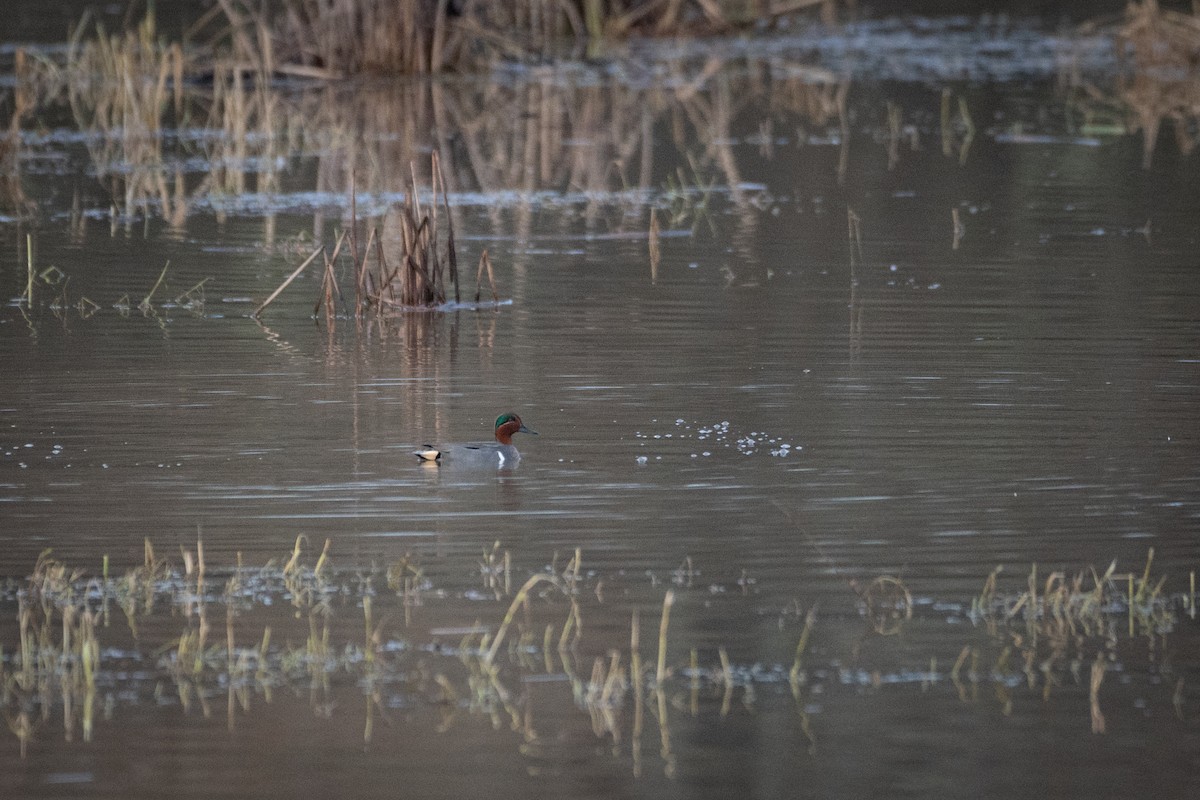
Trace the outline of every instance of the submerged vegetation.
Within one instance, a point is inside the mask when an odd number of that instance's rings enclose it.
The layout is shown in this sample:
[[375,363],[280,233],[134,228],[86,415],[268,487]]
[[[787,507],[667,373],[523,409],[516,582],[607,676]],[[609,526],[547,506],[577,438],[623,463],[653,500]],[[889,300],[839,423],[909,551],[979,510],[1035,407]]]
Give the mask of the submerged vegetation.
[[[1153,551],[1138,573],[1054,572],[1042,578],[1034,566],[1019,594],[1002,591],[997,568],[969,606],[914,601],[908,587],[897,578],[883,575],[845,595],[843,606],[779,609],[777,663],[738,663],[738,640],[725,644],[711,628],[703,643],[689,643],[672,614],[673,606],[686,605],[691,627],[715,597],[752,599],[754,582],[743,573],[724,596],[689,558],[665,577],[674,587],[665,590],[585,569],[581,550],[520,577],[510,553],[496,542],[478,560],[479,587],[465,593],[489,598],[484,609],[437,585],[416,555],[370,568],[338,566],[330,540],[314,558],[302,537],[290,554],[262,567],[215,567],[206,560],[203,543],[181,551],[182,567],[169,564],[147,540],[142,563],[116,577],[106,558],[99,574],[90,576],[44,553],[25,581],[7,580],[0,591],[1,624],[0,707],[23,755],[51,735],[91,741],[123,705],[169,699],[185,713],[213,714],[222,695],[229,730],[256,706],[305,697],[323,715],[361,713],[364,741],[400,698],[438,710],[438,730],[449,729],[459,715],[487,715],[523,734],[526,746],[538,737],[530,696],[544,679],[562,680],[570,690],[565,699],[590,719],[594,733],[641,771],[641,736],[648,712],[657,725],[663,769],[672,774],[671,716],[715,712],[723,719],[739,706],[794,702],[803,736],[814,746],[821,737],[820,715],[811,705],[817,695],[829,703],[839,687],[892,691],[949,689],[959,703],[991,705],[980,691],[991,686],[1005,715],[1019,702],[1046,702],[1061,693],[1074,698],[1096,734],[1107,729],[1100,693],[1106,675],[1146,646],[1152,654],[1168,651],[1168,640],[1184,615],[1195,619],[1195,572],[1186,591],[1167,594],[1167,577],[1152,574]],[[878,646],[915,626],[941,625],[958,620],[974,626],[958,656]],[[1180,717],[1195,715],[1184,703],[1192,692],[1165,661],[1158,667],[1164,699]],[[335,710],[347,692],[363,697],[363,712]],[[455,608],[467,616],[459,622],[445,615]]]

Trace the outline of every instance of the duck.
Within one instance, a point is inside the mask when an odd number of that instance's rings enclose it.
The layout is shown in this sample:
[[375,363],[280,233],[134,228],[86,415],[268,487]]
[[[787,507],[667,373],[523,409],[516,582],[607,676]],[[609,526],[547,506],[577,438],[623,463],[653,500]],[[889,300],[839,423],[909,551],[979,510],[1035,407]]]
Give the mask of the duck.
[[431,464],[451,463],[487,467],[513,466],[520,460],[520,453],[512,442],[512,434],[519,433],[538,435],[536,431],[529,429],[517,414],[507,411],[496,418],[494,435],[497,442],[459,444],[437,447],[426,444],[423,449],[413,452],[421,462]]

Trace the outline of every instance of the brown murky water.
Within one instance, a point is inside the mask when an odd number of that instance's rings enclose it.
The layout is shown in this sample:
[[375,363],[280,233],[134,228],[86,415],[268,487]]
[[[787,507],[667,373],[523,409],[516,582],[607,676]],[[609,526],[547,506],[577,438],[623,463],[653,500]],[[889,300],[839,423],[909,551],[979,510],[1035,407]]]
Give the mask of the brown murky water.
[[[593,69],[509,74],[488,82],[281,92],[270,101],[275,138],[180,131],[148,162],[64,126],[28,133],[21,161],[23,193],[40,208],[35,226],[6,216],[0,232],[0,352],[0,626],[5,712],[14,735],[0,738],[0,794],[6,797],[293,796],[540,796],[1085,797],[1143,790],[1184,798],[1200,769],[1200,636],[1186,592],[1200,561],[1200,273],[1196,266],[1197,162],[1164,139],[1145,169],[1140,136],[1091,133],[1049,78],[951,85],[973,120],[940,127],[941,85],[881,82],[741,56],[612,79]],[[505,305],[328,325],[311,317],[322,276],[307,273],[255,322],[249,313],[313,247],[348,223],[348,166],[356,167],[360,217],[382,215],[401,194],[408,162],[438,147],[447,163],[463,261],[490,250]],[[166,577],[135,635],[113,599],[97,589],[89,601],[103,616],[98,694],[74,708],[20,683],[18,597],[42,550],[95,577],[106,555],[116,576],[143,563],[144,538],[180,572],[200,536],[211,573],[207,594],[187,576]],[[996,565],[1009,603],[1055,571],[1142,572],[1150,549],[1162,593],[1136,621],[1115,596],[1101,627],[1062,634],[972,614],[972,602]],[[579,548],[578,639],[569,651],[542,647],[547,623],[556,642],[571,605],[563,596],[538,598],[491,679],[472,658],[471,629],[495,634],[518,587],[533,573],[562,570]],[[421,466],[409,452],[424,442],[484,439],[502,410],[516,410],[541,436],[522,439],[519,467],[492,473]],[[674,591],[664,692],[587,681],[616,648],[627,666],[634,608],[651,684],[665,590]],[[169,665],[172,642],[197,624],[196,594],[206,599],[215,649],[230,636],[248,654],[273,630],[257,677],[213,649],[210,665],[186,674]],[[276,575],[301,534],[309,567],[330,541],[325,603],[316,617]],[[887,574],[910,591],[912,619],[873,620],[860,593]],[[327,669],[301,665],[310,619],[330,627]],[[388,588],[386,569],[406,558],[420,565],[419,600]],[[27,235],[34,244],[37,302],[23,314]],[[816,608],[800,681],[788,679],[808,611]],[[231,605],[221,592],[240,558],[246,597]],[[650,208],[663,226],[660,264],[650,264]],[[149,314],[135,308],[170,262]],[[21,721],[36,721],[21,754]]]

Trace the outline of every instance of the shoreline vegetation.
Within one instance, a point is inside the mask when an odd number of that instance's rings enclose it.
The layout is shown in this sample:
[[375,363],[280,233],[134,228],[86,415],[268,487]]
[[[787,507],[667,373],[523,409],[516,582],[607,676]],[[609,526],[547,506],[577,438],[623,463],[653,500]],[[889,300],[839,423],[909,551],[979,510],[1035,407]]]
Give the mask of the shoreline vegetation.
[[[499,113],[505,88],[497,85],[470,102],[480,106],[474,114],[450,97],[450,87],[395,86],[403,107],[386,116],[347,103],[370,75],[484,71],[504,61],[594,61],[588,51],[560,45],[650,36],[691,38],[746,29],[763,32],[790,15],[833,20],[839,7],[853,11],[856,4],[823,0],[764,0],[754,3],[713,0],[533,0],[500,4],[458,0],[391,1],[299,0],[270,4],[254,14],[236,0],[220,0],[176,42],[159,34],[152,2],[141,21],[113,34],[86,15],[76,24],[62,53],[18,49],[13,56],[12,91],[0,90],[0,210],[26,214],[34,208],[19,175],[24,133],[64,108],[85,139],[100,179],[108,183],[115,212],[130,218],[150,200],[174,227],[187,216],[189,192],[232,196],[276,191],[280,178],[272,166],[289,157],[304,137],[323,136],[323,151],[342,151],[342,174],[318,182],[345,194],[352,184],[369,193],[398,183],[379,176],[381,163],[408,165],[418,153],[362,152],[386,131],[425,135],[446,160],[448,190],[457,188],[451,135],[473,140],[481,127],[507,126],[499,135],[525,139],[529,133]],[[1087,22],[1079,32],[1109,36],[1123,69],[1112,87],[1100,87],[1079,73],[1066,53],[1059,82],[1081,129],[1143,133],[1147,165],[1163,129],[1170,128],[1185,155],[1194,149],[1200,108],[1200,16],[1161,9],[1155,0],[1131,3],[1123,15]],[[539,137],[572,122],[613,115],[636,140],[648,122],[621,108],[590,113],[586,86],[545,86],[563,98],[528,98],[525,111],[536,116]],[[849,78],[829,70],[788,63],[789,82],[812,85],[817,96],[790,101],[817,119],[844,112]],[[664,63],[656,109],[687,104],[723,61],[701,67]],[[205,132],[195,146],[211,167],[202,185],[187,188],[181,170],[170,171],[163,141],[189,129]],[[628,174],[630,148],[616,142],[595,171],[625,187],[647,176]],[[412,50],[374,54],[361,32],[399,30],[381,39]],[[469,148],[475,173],[486,172],[497,146],[481,140]],[[529,171],[515,142],[496,183]],[[491,30],[471,46],[450,44],[451,30]],[[513,34],[520,45],[499,46],[495,39],[507,31],[536,31],[540,38]],[[890,102],[876,124],[903,126]],[[311,92],[339,101],[317,107],[297,95]],[[547,153],[536,153],[538,175],[551,173]],[[687,114],[692,121],[714,116],[700,108]],[[597,179],[570,182],[595,192]],[[650,92],[629,92],[640,107]],[[339,135],[352,126],[370,135]],[[832,83],[840,97],[820,96]],[[728,163],[726,154],[709,161]]]
[[[459,297],[453,237],[457,212],[449,197],[459,190],[579,193],[589,222],[605,216],[601,197],[624,191],[625,223],[658,232],[712,225],[707,203],[714,186],[729,194],[740,224],[754,225],[753,199],[744,196],[741,169],[730,144],[749,97],[766,97],[771,116],[757,123],[767,158],[779,130],[838,144],[838,182],[843,182],[850,161],[851,118],[887,149],[888,170],[939,133],[943,152],[965,164],[976,132],[967,97],[949,84],[941,90],[940,128],[923,129],[932,109],[904,107],[899,99],[872,109],[850,109],[850,79],[831,70],[794,63],[765,63],[731,77],[722,75],[729,59],[679,56],[655,66],[652,85],[615,85],[606,89],[573,80],[385,81],[367,76],[482,71],[502,63],[603,63],[604,43],[635,37],[681,38],[768,31],[792,18],[827,22],[855,10],[855,3],[810,0],[746,2],[715,0],[524,0],[520,2],[295,0],[265,5],[220,0],[177,41],[160,35],[152,2],[140,22],[113,33],[86,16],[77,23],[63,52],[16,50],[10,90],[0,90],[0,213],[36,222],[39,205],[22,173],[23,156],[34,147],[28,135],[65,114],[78,131],[109,204],[112,231],[157,214],[178,231],[197,207],[236,214],[240,198],[271,198],[281,192],[290,173],[311,158],[317,195],[338,196],[346,237],[340,256],[352,261],[353,292],[341,293],[327,264],[315,312],[330,316],[338,300],[346,316],[416,307],[435,308]],[[1124,68],[1110,85],[1098,85],[1063,62],[1059,83],[1073,135],[1143,137],[1143,165],[1149,167],[1161,139],[1187,155],[1198,145],[1200,16],[1160,8],[1155,0],[1140,0],[1120,15],[1087,23],[1079,31],[1109,37]],[[418,204],[421,182],[411,165],[424,162],[435,151],[442,161],[423,179],[437,191]],[[491,262],[480,255],[476,304],[486,276],[497,299]],[[329,234],[318,210],[307,255]],[[665,177],[653,169],[664,157],[688,165]],[[70,227],[74,234],[85,225],[77,191]],[[436,242],[439,204],[448,242]],[[528,210],[516,213],[513,228],[528,225]],[[267,245],[274,245],[272,212],[268,209]],[[323,248],[335,263],[339,246]]]
[[[1142,568],[1118,574],[1115,560],[1106,570],[1047,571],[1034,564],[1024,579],[1006,580],[997,566],[974,598],[916,600],[901,579],[887,575],[845,583],[845,591],[782,607],[769,650],[754,649],[745,663],[744,642],[718,622],[759,592],[749,575],[709,575],[689,556],[677,567],[633,578],[586,569],[582,550],[524,569],[499,542],[483,549],[477,564],[478,582],[449,588],[412,553],[388,564],[338,566],[331,540],[317,554],[302,535],[291,552],[262,566],[214,565],[206,559],[203,542],[180,548],[181,564],[172,564],[146,540],[143,563],[118,576],[106,556],[97,575],[71,567],[44,552],[27,579],[0,578],[0,707],[23,756],[61,719],[61,735],[92,741],[97,723],[112,719],[117,705],[171,702],[187,714],[197,707],[207,719],[225,695],[229,730],[255,706],[308,696],[314,706],[333,707],[340,692],[364,698],[363,740],[370,743],[376,722],[399,702],[439,710],[442,729],[461,714],[511,720],[512,731],[532,730],[529,686],[550,680],[571,687],[565,700],[591,719],[596,737],[636,745],[649,713],[660,729],[664,763],[671,766],[670,717],[731,714],[735,698],[751,712],[757,703],[794,702],[801,730],[812,747],[821,735],[811,704],[842,689],[855,693],[889,691],[949,692],[948,700],[1011,713],[1015,703],[1047,702],[1064,695],[1091,721],[1092,733],[1103,734],[1121,684],[1100,693],[1109,671],[1127,676],[1168,646],[1172,632],[1196,618],[1195,570],[1171,583],[1155,571],[1151,549]],[[1171,707],[1181,719],[1189,692],[1182,677],[1165,660],[1129,702]],[[962,650],[935,652],[900,645],[944,624],[961,630]],[[671,617],[675,605],[694,635],[698,617],[713,616],[700,641],[689,641]]]
[[266,13],[253,10],[251,3],[222,0],[192,28],[192,36],[226,43],[229,52],[250,69],[324,79],[339,79],[362,74],[421,74],[480,69],[500,58],[520,59],[596,55],[604,42],[634,36],[701,36],[770,28],[799,14],[816,15],[828,23],[836,20],[839,6],[854,7],[853,0],[539,0],[518,0],[502,3],[471,0],[293,0],[268,7]]
[[[527,0],[504,4],[457,0],[301,0],[258,6],[233,0],[219,0],[175,42],[159,36],[154,3],[147,3],[142,21],[112,35],[87,15],[73,28],[63,60],[19,51],[15,59],[16,85],[8,135],[2,141],[5,205],[22,213],[37,208],[24,193],[16,164],[23,120],[63,97],[79,129],[93,133],[87,146],[113,196],[112,217],[128,220],[154,206],[175,226],[182,226],[190,205],[183,171],[168,172],[164,144],[170,132],[197,126],[220,132],[205,155],[211,174],[189,194],[243,195],[251,189],[269,193],[278,186],[278,174],[229,165],[277,164],[291,153],[309,119],[286,114],[280,82],[297,79],[330,82],[354,76],[474,71],[501,58],[527,60],[556,54],[578,58],[597,49],[600,40],[640,34],[656,36],[723,33],[753,25],[766,25],[817,6],[831,19],[836,0],[774,0],[749,6],[712,0]],[[434,195],[423,215],[415,166],[410,167],[404,202],[371,226],[364,245],[359,238],[355,194],[365,174],[368,192],[388,180],[372,178],[384,160],[369,156],[361,167],[353,157],[337,183],[350,198],[350,225],[332,247],[322,245],[253,312],[256,318],[305,267],[324,254],[324,278],[314,312],[333,324],[339,303],[346,315],[361,321],[366,313],[444,307],[452,287],[454,305],[461,306],[453,218],[436,147],[430,172]],[[485,250],[479,259],[474,307],[479,307],[485,276],[495,305],[499,300],[491,259]],[[337,259],[343,248],[353,261],[353,310],[338,285]],[[438,189],[446,219],[446,249],[438,250]],[[400,244],[389,269],[383,241]],[[334,132],[348,128],[343,119],[331,127]]]
[[[266,5],[254,13],[236,0],[220,0],[178,40],[160,35],[152,2],[140,22],[113,33],[86,15],[74,27],[62,52],[17,49],[12,61],[11,91],[0,90],[0,196],[9,210],[30,207],[18,175],[23,133],[63,106],[87,141],[101,176],[113,165],[132,164],[135,169],[112,169],[130,175],[113,189],[114,207],[128,215],[136,197],[155,196],[165,218],[176,224],[187,211],[177,176],[136,169],[138,165],[163,163],[163,137],[193,128],[207,131],[202,147],[213,166],[208,188],[224,194],[271,191],[275,183],[252,182],[235,166],[251,160],[265,166],[285,156],[311,126],[288,115],[289,98],[302,88],[334,93],[350,79],[413,73],[483,73],[503,62],[600,63],[593,44],[635,37],[689,38],[748,30],[767,33],[783,18],[834,19],[839,7],[853,12],[856,4],[826,0],[763,0],[753,3],[712,0],[525,0],[515,3],[484,3],[471,0],[368,0],[295,0]],[[1127,132],[1143,131],[1148,161],[1163,126],[1172,126],[1184,152],[1195,148],[1194,123],[1200,115],[1200,16],[1161,9],[1155,0],[1131,3],[1123,15],[1087,22],[1078,32],[1109,37],[1122,68],[1114,87],[1098,87],[1076,71],[1069,53],[1064,54],[1061,79],[1070,102],[1081,108],[1085,126],[1095,118]],[[454,120],[418,109],[409,117],[378,121],[405,131],[450,122],[468,132],[482,123],[466,114]],[[667,102],[684,102],[713,69],[691,75],[668,63],[658,67],[682,87]],[[848,83],[848,77],[824,69],[788,63],[792,75],[815,84]],[[318,119],[321,128],[336,128],[342,114],[335,110]],[[476,116],[496,118],[498,107],[484,105]],[[469,46],[462,41],[468,31],[487,30]],[[374,53],[373,39],[385,40],[394,49]],[[449,161],[450,151],[444,142],[435,145]],[[510,30],[515,44],[497,43]],[[371,192],[369,175],[357,185]],[[409,164],[413,154],[392,163]]]

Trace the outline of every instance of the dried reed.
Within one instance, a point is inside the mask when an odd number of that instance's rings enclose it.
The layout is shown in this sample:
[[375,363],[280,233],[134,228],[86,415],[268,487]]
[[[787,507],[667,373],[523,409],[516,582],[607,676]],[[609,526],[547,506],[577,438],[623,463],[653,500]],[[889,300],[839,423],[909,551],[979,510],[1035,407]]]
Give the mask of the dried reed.
[[1087,82],[1081,82],[1075,102],[1084,112],[1084,130],[1094,126],[1107,131],[1113,125],[1103,122],[1115,114],[1119,128],[1129,132],[1141,131],[1143,136],[1143,166],[1149,169],[1164,125],[1170,125],[1180,151],[1187,156],[1198,144],[1195,129],[1200,116],[1200,15],[1161,8],[1156,0],[1143,0],[1127,4],[1123,16],[1096,19],[1080,27],[1084,34],[1103,31],[1112,35],[1118,55],[1128,67],[1118,78],[1115,89],[1108,90]]
[[[113,197],[114,224],[159,211],[172,225],[181,226],[193,207],[207,196],[236,195],[254,191],[269,195],[280,188],[292,154],[315,160],[316,186],[323,191],[381,193],[402,191],[409,180],[387,171],[384,165],[409,162],[429,148],[456,155],[458,174],[443,175],[440,162],[434,172],[434,194],[445,198],[449,182],[473,181],[483,192],[513,186],[528,190],[569,187],[600,196],[616,188],[651,185],[655,155],[654,130],[668,127],[683,142],[725,143],[734,138],[730,128],[749,92],[735,91],[718,99],[698,89],[723,65],[715,60],[698,75],[686,59],[666,64],[678,89],[618,87],[611,91],[585,86],[533,83],[515,87],[504,82],[345,89],[334,85],[295,92],[279,82],[281,55],[243,13],[235,10],[235,24],[207,34],[228,43],[207,50],[167,42],[157,35],[152,15],[123,37],[80,22],[62,67],[30,58],[22,96],[42,106],[64,96],[84,131],[97,173]],[[780,74],[766,86],[781,126],[826,124],[840,112],[835,77],[814,69],[801,75]],[[704,220],[710,188],[721,178],[737,192],[736,160],[726,144],[710,144],[702,154],[688,156],[690,174],[669,178],[673,226]],[[449,219],[447,292],[457,276],[453,221]],[[186,180],[182,164],[198,155],[207,168],[201,180]],[[197,142],[164,135],[183,126],[201,127],[209,133]],[[497,108],[524,107],[526,115],[497,114]],[[360,242],[352,242],[352,257],[361,265]],[[588,149],[572,145],[583,138],[596,144]],[[599,202],[591,202],[587,214],[594,217]]]

